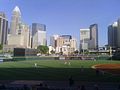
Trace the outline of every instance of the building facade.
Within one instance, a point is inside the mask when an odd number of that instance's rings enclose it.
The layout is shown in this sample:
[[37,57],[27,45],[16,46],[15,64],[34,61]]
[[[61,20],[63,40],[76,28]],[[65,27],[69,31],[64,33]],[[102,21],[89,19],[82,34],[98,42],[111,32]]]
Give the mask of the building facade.
[[83,50],[88,50],[89,48],[90,35],[90,29],[80,29],[80,51]]
[[77,40],[74,38],[73,37],[70,41],[70,46],[75,52],[77,49]]
[[32,26],[32,48],[37,48],[37,46],[42,45],[46,46],[47,45],[46,32],[46,25],[37,23],[33,23]]
[[77,42],[75,38],[71,38],[73,37],[70,35],[62,35],[58,37],[56,41],[56,50],[55,48],[56,52],[56,53],[60,53],[63,52],[61,53],[65,55],[69,55],[72,54],[76,49],[77,51]]
[[52,46],[55,50],[57,46],[57,40],[59,37],[59,35],[54,35],[50,36],[50,46]]
[[117,47],[120,48],[120,17],[117,22],[118,24],[117,37]]
[[118,47],[117,43],[117,39],[118,35],[117,37],[118,24],[119,23],[115,22],[113,24],[108,26],[108,46],[113,48],[117,48]]
[[0,13],[0,44],[4,45],[3,46],[7,44],[7,40],[8,28],[8,21],[5,15],[5,13],[1,12]]
[[37,31],[46,31],[46,25],[38,23],[32,23],[32,36],[34,36],[35,35]]
[[19,47],[22,48],[31,48],[31,37],[29,27],[28,25],[21,23],[21,28],[22,29],[18,30],[18,34],[14,35],[13,34],[9,34],[8,39],[8,45],[11,45],[9,46],[14,45],[12,46],[16,45],[19,49]]
[[38,47],[36,46],[42,45],[46,46],[47,45],[46,38],[46,31],[37,31],[35,35],[33,37],[33,41],[32,46],[34,47],[31,47],[36,49]]
[[50,50],[51,50],[55,51],[55,53],[60,53],[58,54],[62,53],[63,55],[67,55],[72,54],[76,49],[77,51],[77,42],[75,38],[71,38],[73,37],[70,35],[52,35],[50,38]]
[[64,38],[65,42],[69,42],[72,38],[72,36],[70,35],[61,35],[62,38]]
[[89,49],[96,50],[98,50],[98,25],[96,24],[92,24],[92,26],[91,24],[89,28],[90,30],[90,45]]
[[57,38],[57,47],[62,47],[64,44],[64,38],[60,36],[60,37]]

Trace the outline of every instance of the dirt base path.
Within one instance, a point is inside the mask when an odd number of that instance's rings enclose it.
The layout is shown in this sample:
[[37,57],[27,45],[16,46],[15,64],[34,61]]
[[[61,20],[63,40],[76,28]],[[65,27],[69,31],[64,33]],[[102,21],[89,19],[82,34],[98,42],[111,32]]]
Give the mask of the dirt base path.
[[120,64],[97,64],[93,66],[92,67],[92,68],[104,71],[110,73],[114,75],[120,75]]

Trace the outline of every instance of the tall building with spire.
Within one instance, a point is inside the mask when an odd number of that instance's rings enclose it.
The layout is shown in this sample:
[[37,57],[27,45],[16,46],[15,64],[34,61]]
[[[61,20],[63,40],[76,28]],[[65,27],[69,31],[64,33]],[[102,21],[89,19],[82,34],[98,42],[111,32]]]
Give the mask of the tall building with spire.
[[12,14],[12,15],[10,27],[10,34],[14,35],[18,34],[18,30],[20,29],[21,18],[21,14],[20,10],[18,6],[17,6],[13,9]]
[[8,49],[5,51],[13,51],[14,48],[31,48],[31,37],[29,25],[25,24],[26,23],[21,22],[21,14],[20,10],[18,6],[16,6],[13,11],[12,14],[11,22],[10,29],[10,34],[8,36],[8,46],[4,47]]

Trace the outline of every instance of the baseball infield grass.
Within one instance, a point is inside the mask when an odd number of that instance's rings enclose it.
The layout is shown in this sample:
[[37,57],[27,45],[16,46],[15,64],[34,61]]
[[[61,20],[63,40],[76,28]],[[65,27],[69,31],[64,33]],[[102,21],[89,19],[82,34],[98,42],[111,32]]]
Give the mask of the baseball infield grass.
[[[26,61],[22,61],[6,62],[0,63],[0,80],[54,80],[58,81],[63,80],[61,81],[68,80],[70,76],[72,76],[74,80],[79,81],[96,81],[100,82],[104,81],[109,82],[120,82],[120,76],[118,75],[114,75],[110,73],[105,72],[103,75],[102,73],[96,74],[96,69],[90,68],[94,65],[99,64],[119,64],[120,66],[120,61],[116,61],[100,60],[94,61],[86,60],[82,61],[78,60],[69,60],[70,64],[70,66],[67,62],[67,64],[63,64],[66,62],[63,60],[24,60]],[[119,71],[120,69],[120,68],[118,69]],[[36,66],[35,64],[36,62]]]

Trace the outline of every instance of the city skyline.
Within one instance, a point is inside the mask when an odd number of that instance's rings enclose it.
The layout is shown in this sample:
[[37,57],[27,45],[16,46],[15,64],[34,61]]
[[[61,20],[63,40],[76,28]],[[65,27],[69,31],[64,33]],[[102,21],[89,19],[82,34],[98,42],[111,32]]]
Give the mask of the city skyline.
[[[3,0],[5,1],[0,1],[0,11],[4,11],[6,15],[10,24],[12,12],[13,9],[16,5],[19,6],[22,14],[22,20],[31,26],[34,22],[46,24],[47,28],[47,40],[50,40],[48,39],[51,35],[56,34],[67,34],[71,35],[76,38],[79,43],[79,29],[81,28],[85,28],[89,27],[89,25],[96,23],[98,24],[99,40],[99,46],[103,46],[103,45],[107,44],[107,26],[112,23],[120,17],[119,7],[119,0],[110,0],[112,1],[107,0],[103,0],[99,1],[95,0],[91,1],[85,0],[84,1],[80,0],[75,0],[77,1],[71,0],[50,0],[52,1],[45,0],[33,1],[25,0],[27,1],[21,0]],[[38,7],[33,7],[33,6],[37,6]],[[111,7],[112,6],[114,7]]]

